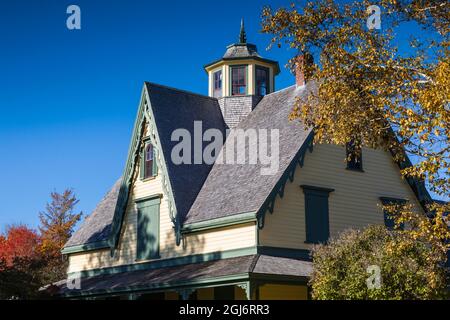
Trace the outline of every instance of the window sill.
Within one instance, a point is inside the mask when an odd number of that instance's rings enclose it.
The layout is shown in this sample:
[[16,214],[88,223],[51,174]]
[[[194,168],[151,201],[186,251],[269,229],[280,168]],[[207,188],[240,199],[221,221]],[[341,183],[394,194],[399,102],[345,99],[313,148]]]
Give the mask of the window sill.
[[161,257],[159,254],[157,255],[156,256],[149,259],[135,259],[134,261],[138,263],[150,262],[156,260],[160,260],[161,258]]
[[327,243],[325,242],[318,242],[304,241],[304,244],[313,245],[317,245],[323,243]]
[[145,182],[153,180],[158,176],[156,175],[154,176],[143,179],[140,180],[143,182]]
[[364,173],[365,171],[363,169],[351,168],[347,167],[346,170],[358,172]]

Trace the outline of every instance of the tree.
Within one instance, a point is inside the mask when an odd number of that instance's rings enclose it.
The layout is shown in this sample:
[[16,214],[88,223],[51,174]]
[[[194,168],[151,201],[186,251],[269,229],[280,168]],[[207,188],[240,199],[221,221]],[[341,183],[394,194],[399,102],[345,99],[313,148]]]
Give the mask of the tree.
[[0,299],[22,298],[34,298],[39,295],[38,290],[41,285],[41,269],[44,263],[39,250],[40,242],[40,238],[36,231],[29,228],[24,225],[9,226],[4,235],[0,235]]
[[55,192],[51,192],[51,202],[46,204],[46,211],[38,213],[41,224],[39,228],[41,234],[42,240],[41,250],[47,262],[44,269],[45,283],[51,283],[62,279],[66,276],[67,262],[62,260],[61,250],[72,234],[75,225],[81,218],[83,212],[75,213],[75,206],[79,203],[72,189],[66,189],[62,194]]
[[[382,226],[371,226],[363,231],[349,230],[341,234],[338,239],[332,239],[328,245],[318,245],[313,250],[314,271],[310,281],[313,299],[440,299],[446,297],[445,271],[441,263],[441,257],[437,256],[432,248],[425,242],[412,238],[408,232],[400,231],[390,231]],[[379,287],[376,279],[378,270],[380,276]]]
[[40,242],[40,238],[36,231],[31,229],[24,225],[17,225],[15,226],[11,226],[6,229],[5,235],[0,235],[0,259],[5,261],[6,265],[12,266],[15,258],[35,259],[38,255],[38,250]]
[[[307,100],[298,100],[293,107],[291,118],[300,120],[308,126],[314,128],[316,143],[333,143],[343,145],[357,141],[363,146],[390,150],[398,163],[407,163],[406,154],[415,160],[413,165],[402,166],[401,172],[405,178],[424,181],[432,191],[443,197],[450,197],[450,47],[450,3],[446,0],[373,0],[353,1],[343,5],[331,0],[309,1],[301,10],[293,3],[289,9],[282,8],[275,11],[268,7],[263,10],[262,31],[273,35],[271,44],[285,44],[302,54],[316,56],[316,62],[300,65],[318,90],[311,90]],[[450,237],[446,213],[450,211],[450,203],[427,201],[428,217],[416,215],[407,205],[398,212],[399,223],[409,222],[413,227],[410,235],[417,239],[428,237],[435,248],[440,248],[442,258],[447,250]],[[408,52],[401,54],[396,45],[396,28],[403,23],[411,23],[425,30],[411,40]],[[367,21],[374,5],[381,9],[382,30],[368,29]],[[289,62],[292,69],[298,62],[295,57]]]

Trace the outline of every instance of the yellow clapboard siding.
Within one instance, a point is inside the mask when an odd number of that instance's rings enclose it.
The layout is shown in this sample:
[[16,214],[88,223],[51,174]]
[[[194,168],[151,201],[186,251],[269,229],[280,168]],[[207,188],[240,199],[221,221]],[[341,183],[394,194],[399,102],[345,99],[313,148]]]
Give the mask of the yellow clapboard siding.
[[303,168],[297,167],[293,183],[287,182],[284,197],[276,200],[273,214],[266,214],[265,226],[259,233],[260,245],[293,248],[310,248],[304,243],[306,238],[305,225],[304,196],[301,184],[336,189],[330,194],[329,202],[330,236],[336,236],[345,229],[352,228],[362,228],[372,224],[383,224],[384,220],[379,200],[380,196],[409,199],[416,205],[417,210],[421,210],[413,192],[401,175],[398,166],[393,162],[391,154],[381,150],[363,149],[363,166],[364,172],[346,170],[345,155],[345,148],[334,145],[316,145],[312,154],[307,152]]
[[69,267],[68,272],[77,272],[82,270],[86,270],[131,264],[136,263],[137,225],[137,209],[135,205],[135,200],[157,194],[163,194],[160,206],[160,259],[164,259],[195,254],[201,254],[248,247],[256,245],[255,223],[251,223],[197,233],[186,236],[180,246],[176,246],[175,234],[169,212],[168,197],[164,191],[162,185],[162,176],[158,175],[153,179],[142,181],[139,178],[139,168],[134,175],[132,189],[126,211],[118,248],[114,257],[110,257],[110,250],[99,250],[86,253],[69,254]]

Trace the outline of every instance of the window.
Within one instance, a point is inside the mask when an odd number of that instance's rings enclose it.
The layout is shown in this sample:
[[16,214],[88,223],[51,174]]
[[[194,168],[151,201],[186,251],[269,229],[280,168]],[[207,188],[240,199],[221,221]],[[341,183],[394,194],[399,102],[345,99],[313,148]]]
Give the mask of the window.
[[[384,223],[387,228],[387,229],[392,230],[397,229],[404,230],[404,225],[403,223],[396,227],[395,222],[395,218],[396,212],[389,212],[385,209],[383,208],[384,219]],[[386,197],[380,197],[380,201],[382,202],[383,206],[392,205],[402,205],[406,204],[407,201],[403,199],[390,198]]]
[[260,67],[256,67],[256,81],[257,95],[263,96],[269,93],[269,70],[266,68]]
[[157,168],[155,156],[156,152],[156,150],[151,143],[147,142],[145,145],[143,153],[141,157],[142,161],[141,162],[141,179],[147,179],[153,177],[157,175]]
[[328,241],[329,235],[329,207],[328,202],[329,194],[334,191],[333,189],[321,188],[312,186],[302,185],[303,190],[305,197],[305,211],[306,233],[306,243],[324,243]]
[[362,149],[360,143],[352,142],[346,144],[346,151],[347,169],[351,170],[362,171],[363,171],[362,162]]
[[246,66],[239,66],[237,67],[232,67],[231,69],[232,77],[231,75],[232,85],[232,95],[244,95],[247,93],[246,84]]
[[137,260],[145,260],[154,259],[159,257],[159,220],[160,196],[137,202],[137,245],[136,256]]
[[222,95],[222,71],[218,71],[213,74],[213,96],[216,97],[221,97]]

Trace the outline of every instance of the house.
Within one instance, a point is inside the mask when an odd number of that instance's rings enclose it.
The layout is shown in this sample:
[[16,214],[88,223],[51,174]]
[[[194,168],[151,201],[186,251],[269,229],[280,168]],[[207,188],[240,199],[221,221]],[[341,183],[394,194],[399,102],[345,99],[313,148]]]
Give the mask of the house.
[[[407,164],[396,164],[389,152],[364,148],[357,156],[347,157],[350,148],[336,145],[313,145],[313,132],[297,121],[289,121],[288,117],[296,99],[304,98],[315,86],[305,80],[299,67],[294,86],[275,91],[275,79],[279,71],[278,62],[260,57],[255,45],[249,44],[242,24],[238,43],[228,46],[223,57],[205,66],[209,81],[209,95],[205,96],[148,82],[144,84],[125,167],[121,177],[74,234],[62,251],[69,261],[68,280],[58,283],[60,296],[68,298],[135,299],[308,299],[308,279],[312,271],[310,249],[313,244],[322,242],[348,228],[362,228],[370,224],[390,223],[382,213],[382,202],[409,200],[420,211],[429,197],[424,185],[416,181],[401,179],[400,167]],[[229,151],[235,151],[234,136],[239,132],[276,132],[278,139],[277,164],[269,174],[263,174],[264,165],[259,161],[255,163],[229,163],[217,160]],[[176,132],[205,135],[208,130],[227,137],[225,141],[218,141],[221,148],[211,163],[195,160],[196,155],[177,154],[188,161],[174,162],[174,150],[179,147],[180,139]],[[186,144],[203,153],[212,139],[202,139],[199,144],[195,138]],[[244,148],[250,152],[255,145],[250,143]]]

